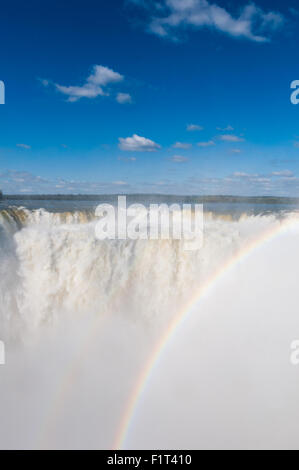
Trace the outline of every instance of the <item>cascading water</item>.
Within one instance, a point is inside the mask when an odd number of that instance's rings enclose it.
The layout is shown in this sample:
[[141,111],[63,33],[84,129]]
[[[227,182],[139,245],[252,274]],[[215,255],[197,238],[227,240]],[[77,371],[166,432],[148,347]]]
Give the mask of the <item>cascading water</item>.
[[[111,446],[131,389],[153,346],[172,318],[180,311],[199,288],[223,265],[266,232],[278,229],[284,221],[297,219],[297,213],[229,216],[212,213],[205,213],[203,248],[197,251],[186,252],[180,240],[98,240],[95,235],[95,219],[93,211],[54,212],[21,208],[8,208],[0,212],[0,339],[6,342],[8,364],[2,367],[0,377],[1,399],[0,447],[9,448],[59,447],[68,448],[84,447],[93,448]],[[11,426],[12,421],[19,428],[17,432]],[[236,292],[243,287],[235,284]]]
[[220,265],[240,250],[244,244],[271,226],[279,225],[280,221],[274,215],[249,217],[244,215],[234,221],[231,217],[206,214],[204,232],[204,244],[203,249],[189,252],[184,250],[183,243],[178,240],[97,240],[95,234],[95,218],[92,212],[52,213],[42,210],[29,211],[23,208],[0,211],[1,246],[0,320],[5,332],[16,333],[16,324],[22,324],[21,333],[47,323],[57,322],[62,315],[93,313],[100,315],[106,313],[112,315],[117,312],[130,318],[145,320],[150,324],[167,320]]

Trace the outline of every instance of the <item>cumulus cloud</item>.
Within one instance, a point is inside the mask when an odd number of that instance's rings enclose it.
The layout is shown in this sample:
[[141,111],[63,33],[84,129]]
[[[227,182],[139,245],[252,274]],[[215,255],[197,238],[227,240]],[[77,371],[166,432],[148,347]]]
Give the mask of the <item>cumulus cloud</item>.
[[239,10],[238,14],[233,15],[229,10],[207,0],[167,0],[147,2],[151,9],[147,9],[146,2],[139,1],[131,0],[131,3],[137,4],[142,7],[148,10],[148,19],[147,31],[158,36],[178,40],[181,30],[198,30],[204,28],[208,28],[228,35],[235,38],[243,38],[260,43],[268,41],[271,34],[281,28],[285,20],[282,14],[271,10],[266,12],[253,3],[250,3]]
[[192,147],[192,144],[188,143],[176,142],[173,146],[173,148],[178,149],[188,149]]
[[202,131],[204,128],[202,126],[195,124],[190,124],[188,125],[187,126],[187,131],[189,132],[198,131]]
[[116,101],[120,104],[128,104],[132,103],[132,98],[130,94],[126,93],[118,93],[116,97]]
[[161,148],[161,146],[153,141],[144,137],[139,136],[135,134],[131,137],[123,138],[119,138],[119,148],[124,151],[138,151],[151,152],[156,151]]
[[[55,83],[54,86],[57,91],[67,96],[67,100],[70,102],[76,102],[82,98],[86,98],[90,99],[95,98],[99,96],[109,96],[108,86],[117,83],[124,81],[124,76],[118,73],[107,67],[99,65],[95,65],[93,68],[91,73],[83,84],[78,86],[66,86]],[[45,82],[50,83],[47,81],[43,81]]]
[[236,135],[230,134],[224,134],[219,137],[221,141],[228,142],[233,142],[235,143],[240,142],[244,142],[244,138],[240,137]]

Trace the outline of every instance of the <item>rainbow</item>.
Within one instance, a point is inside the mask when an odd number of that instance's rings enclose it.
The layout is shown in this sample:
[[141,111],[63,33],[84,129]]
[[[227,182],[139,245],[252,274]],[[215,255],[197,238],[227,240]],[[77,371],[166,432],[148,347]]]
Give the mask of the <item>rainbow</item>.
[[156,344],[139,376],[130,396],[127,404],[114,440],[113,449],[117,450],[121,450],[125,448],[126,441],[135,418],[143,395],[149,384],[154,372],[158,365],[160,359],[163,355],[169,344],[173,339],[179,328],[192,312],[199,307],[200,303],[204,298],[222,279],[227,274],[240,262],[244,260],[262,246],[286,231],[290,228],[299,224],[299,218],[293,218],[279,223],[278,227],[272,228],[263,233],[260,237],[249,243],[226,263],[204,283],[187,304],[182,311],[177,314],[171,322]]

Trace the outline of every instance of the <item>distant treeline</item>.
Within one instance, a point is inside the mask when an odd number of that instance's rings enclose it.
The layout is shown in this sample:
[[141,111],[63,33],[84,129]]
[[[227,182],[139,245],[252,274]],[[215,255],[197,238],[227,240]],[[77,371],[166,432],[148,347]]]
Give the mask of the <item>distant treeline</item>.
[[[148,201],[152,203],[173,203],[176,201],[187,204],[192,203],[237,203],[264,204],[288,204],[299,205],[299,198],[264,196],[260,197],[230,196],[219,195],[215,196],[184,196],[178,195],[148,194],[128,194],[127,197],[128,201],[139,202]],[[16,200],[21,201],[36,200],[40,201],[44,200],[57,201],[117,201],[118,195],[87,195],[83,194],[73,195],[68,195],[64,194],[58,195],[2,195],[0,190],[0,199],[5,200]]]

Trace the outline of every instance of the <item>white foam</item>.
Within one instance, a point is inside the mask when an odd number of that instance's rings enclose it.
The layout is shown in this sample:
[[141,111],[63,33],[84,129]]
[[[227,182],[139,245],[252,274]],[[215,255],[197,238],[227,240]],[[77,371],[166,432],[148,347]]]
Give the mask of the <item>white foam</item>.
[[[264,231],[277,228],[281,222],[275,215],[244,217],[236,221],[217,217],[207,217],[205,222],[204,247],[197,252],[185,252],[180,241],[171,240],[157,241],[100,241],[95,238],[93,222],[79,215],[75,217],[38,211],[33,213],[28,211],[21,221],[15,216],[2,222],[0,253],[0,339],[6,342],[6,365],[0,369],[1,398],[0,403],[0,446],[4,448],[34,448],[39,446],[57,448],[107,448],[111,446],[131,389],[156,338],[172,316],[178,312],[206,279],[251,240],[260,236]],[[272,265],[269,252],[261,252],[258,256],[259,263],[250,264],[241,277],[236,276],[225,291],[233,302],[229,303],[217,291],[210,300],[211,304],[207,310],[211,319],[193,325],[193,335],[186,330],[188,346],[195,358],[202,353],[207,359],[194,379],[199,388],[208,373],[211,342],[222,331],[227,340],[222,346],[227,349],[223,357],[228,357],[230,341],[234,341],[238,331],[232,311],[237,311],[244,324],[258,321],[258,311],[252,315],[252,308],[261,308],[266,297],[273,308],[278,304],[280,279],[286,279],[291,285],[296,271],[293,265],[295,245],[286,238],[281,242],[287,260],[285,265],[280,264],[280,259],[274,256]],[[147,423],[143,433],[138,426],[137,438],[133,432],[130,446],[145,445],[146,436],[150,437],[147,443],[162,447],[172,443],[197,446],[193,426],[190,436],[184,427],[184,440],[177,427],[161,427],[161,433],[155,432],[159,418],[154,422],[146,415],[143,422]],[[170,408],[163,401],[168,393],[174,415],[185,408],[179,405],[190,399],[183,382],[189,378],[184,377],[179,389],[170,375],[169,387],[153,388],[168,414]],[[258,304],[246,304],[242,295],[244,289],[251,292],[253,300],[259,291]],[[241,445],[244,441],[238,441],[239,428],[229,428],[229,439]],[[268,282],[261,277],[261,264],[269,262]],[[207,417],[200,429],[201,434],[210,425]],[[236,382],[233,386],[235,398],[241,389]],[[172,363],[180,367],[179,357],[185,358],[176,350],[179,355]],[[278,336],[281,328],[274,320],[273,326]],[[257,360],[257,352],[252,341],[252,355]],[[286,311],[292,312],[291,299],[286,305]],[[234,380],[238,381],[239,367],[235,368]],[[216,444],[226,443],[217,434]],[[210,441],[204,441],[208,447],[213,445],[212,434]],[[158,405],[154,398],[148,409]],[[161,369],[161,374],[167,378],[167,369]],[[214,328],[215,317],[219,320],[219,327]],[[269,296],[266,290],[272,287],[274,291]],[[179,350],[187,345],[178,343]],[[224,417],[218,422],[224,427]],[[263,285],[267,295],[262,297]],[[197,404],[201,411],[204,402]],[[160,445],[154,437],[159,435]],[[225,363],[221,363],[225,375]],[[216,368],[213,358],[211,367]]]

